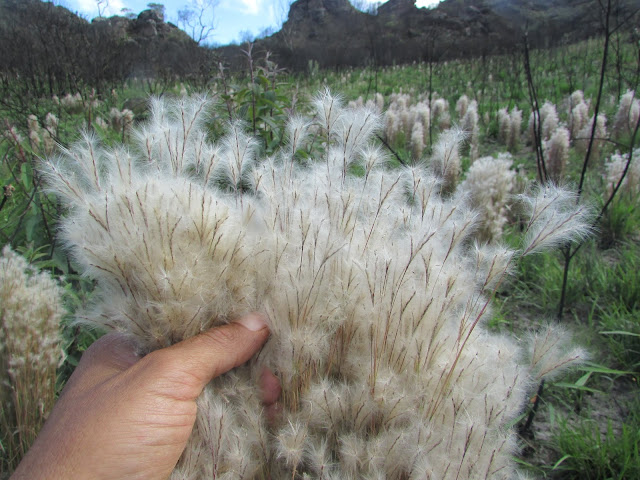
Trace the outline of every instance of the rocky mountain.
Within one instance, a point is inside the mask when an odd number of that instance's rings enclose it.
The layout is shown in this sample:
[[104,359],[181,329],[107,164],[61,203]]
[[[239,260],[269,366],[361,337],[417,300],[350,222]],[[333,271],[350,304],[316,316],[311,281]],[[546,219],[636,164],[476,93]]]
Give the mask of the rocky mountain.
[[[272,51],[281,65],[295,69],[305,69],[310,60],[317,62],[322,67],[373,64],[385,65],[425,60],[438,60],[513,51],[521,48],[526,30],[532,46],[556,45],[559,41],[575,41],[601,33],[601,11],[597,0],[445,0],[433,9],[415,7],[415,0],[390,0],[379,6],[375,15],[364,13],[355,9],[348,0],[298,0],[291,5],[288,18],[280,31],[269,37],[258,41],[256,46]],[[619,0],[614,2],[617,6],[617,14],[620,19],[640,9],[640,0]],[[224,48],[219,51],[232,64],[236,51],[232,48]]]
[[[526,31],[532,46],[544,46],[586,38],[602,33],[600,0],[445,0],[434,9],[417,8],[414,0],[390,0],[378,7],[376,14],[364,13],[354,8],[349,0],[297,0],[290,7],[288,18],[279,32],[255,42],[254,52],[269,51],[279,65],[294,70],[307,70],[310,61],[321,67],[335,68],[359,65],[386,65],[486,55],[520,50]],[[244,68],[245,60],[240,47],[232,46],[211,49],[199,47],[186,33],[164,20],[161,9],[150,9],[130,18],[117,16],[86,21],[54,3],[37,0],[0,0],[0,73],[29,80],[28,90],[41,93],[45,90],[75,90],[83,84],[107,86],[134,76],[149,78],[191,78],[205,81],[220,60],[234,68]],[[640,0],[613,0],[615,21],[637,22]]]

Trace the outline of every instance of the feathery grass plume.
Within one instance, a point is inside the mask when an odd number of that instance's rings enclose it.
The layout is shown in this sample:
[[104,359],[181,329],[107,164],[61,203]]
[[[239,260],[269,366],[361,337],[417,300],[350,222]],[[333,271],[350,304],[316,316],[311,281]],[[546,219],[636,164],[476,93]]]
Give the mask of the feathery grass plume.
[[396,142],[398,134],[400,130],[400,123],[401,123],[395,110],[390,109],[385,112],[385,129],[384,129],[386,141],[392,144]]
[[588,120],[588,115],[589,105],[585,101],[583,92],[580,90],[576,90],[566,99],[566,109],[568,120],[568,128],[572,138],[576,136],[577,132],[581,129]]
[[424,102],[420,102],[414,106],[415,117],[415,121],[419,121],[422,123],[422,127],[424,135],[423,139],[423,143],[427,143],[429,139],[429,132],[431,120],[431,116],[430,109],[428,103]]
[[295,116],[290,117],[285,129],[286,133],[288,152],[292,160],[295,156],[296,152],[306,146],[307,140],[310,134],[309,128],[310,129],[311,124],[305,117]]
[[[545,102],[539,111],[540,119],[540,126],[541,140],[544,141],[549,140],[551,134],[555,131],[558,126],[559,121],[557,111],[555,106],[552,102],[545,101]],[[529,118],[527,130],[527,141],[532,144],[535,142],[534,129],[534,113],[531,111]]]
[[73,95],[69,93],[64,96],[60,101],[61,106],[66,109],[70,113],[81,113],[84,107],[84,103],[82,97],[79,92],[78,92]]
[[[608,197],[612,194],[615,187],[621,179],[628,160],[628,153],[623,155],[616,151],[605,163],[605,173],[604,178],[606,183],[607,193]],[[621,191],[633,196],[640,194],[640,149],[635,149],[633,154],[629,168],[620,186]]]
[[554,131],[557,129],[559,121],[557,112],[556,107],[553,103],[546,101],[540,110],[541,132],[543,141],[549,140]]
[[572,111],[575,106],[586,101],[584,99],[584,94],[582,90],[576,90],[570,95],[569,100],[568,112],[570,115]]
[[463,94],[458,100],[456,103],[455,112],[456,110],[457,115],[460,120],[464,118],[466,113],[469,106],[469,99],[466,94]]
[[123,136],[128,136],[130,133],[133,125],[134,115],[132,111],[128,109],[124,109],[120,112],[116,107],[110,109],[109,116],[109,122],[112,128],[117,132],[122,133]]
[[40,127],[38,119],[35,115],[32,114],[27,117],[28,135],[31,149],[34,153],[40,151],[41,140],[40,135]]
[[465,132],[465,144],[469,149],[469,154],[472,162],[477,158],[479,137],[479,117],[477,107],[477,102],[474,100],[470,102],[465,110],[465,113],[462,119],[462,128]]
[[[261,162],[241,161],[252,181],[245,189],[229,189],[210,173],[227,168],[233,144],[250,145],[236,122],[221,142],[214,143],[205,135],[208,105],[206,99],[155,100],[149,124],[135,127],[131,151],[104,148],[88,137],[45,166],[51,191],[56,191],[70,209],[61,233],[82,271],[97,281],[96,305],[83,321],[126,332],[146,352],[178,341],[250,311],[262,311],[268,318],[271,336],[258,357],[211,382],[200,397],[196,427],[172,478],[389,478],[513,478],[517,472],[511,455],[517,450],[516,434],[508,425],[521,410],[535,373],[520,361],[523,349],[511,338],[490,333],[482,326],[490,311],[490,295],[505,276],[516,253],[500,246],[474,246],[471,241],[478,218],[461,193],[441,197],[441,183],[451,177],[462,133],[445,131],[435,149],[441,179],[423,165],[392,170],[384,168],[384,156],[373,143],[380,117],[366,108],[350,110],[327,91],[314,101],[315,133],[324,144],[315,161],[302,165],[292,159],[290,145]],[[256,379],[265,367],[276,373],[282,383],[282,415],[268,426],[262,417]],[[349,165],[360,165],[366,174],[352,177]]]
[[613,132],[616,138],[619,138],[623,135],[630,134],[634,130],[640,116],[640,100],[635,97],[635,92],[632,90],[627,90],[627,92],[621,96],[614,122]]
[[498,139],[502,144],[507,145],[511,129],[511,118],[507,109],[508,108],[501,108],[498,112]]
[[568,160],[570,144],[570,134],[568,128],[560,126],[556,129],[549,140],[544,143],[545,152],[547,160],[547,172],[551,181],[557,184],[561,184],[563,179],[567,161]]
[[506,144],[509,150],[513,152],[517,149],[520,142],[522,119],[522,111],[515,106],[514,106],[510,113],[510,126],[507,140]]
[[575,364],[584,362],[588,357],[587,353],[584,349],[574,346],[571,334],[559,325],[550,324],[536,332],[532,332],[528,341],[527,356],[531,366],[531,370],[537,381],[544,380],[549,380],[561,374],[561,373]]
[[515,182],[515,172],[511,168],[513,163],[511,155],[507,153],[501,153],[498,158],[484,157],[477,160],[470,167],[465,180],[460,185],[460,190],[467,192],[471,201],[479,215],[476,236],[481,241],[490,243],[501,239],[503,226],[507,221],[507,203]]
[[[58,133],[58,129],[59,121],[57,117],[52,113],[50,112],[46,115],[44,123],[45,129],[47,134],[43,134],[43,140],[46,144],[48,138],[52,142],[53,142]],[[53,153],[53,149],[49,150],[45,149],[45,154],[49,155]]]
[[[607,141],[607,137],[606,116],[603,114],[599,114],[597,118],[592,149],[593,154],[597,156]],[[593,115],[591,118],[578,133],[575,140],[576,148],[582,153],[586,152],[592,132],[592,128],[594,120]]]
[[579,132],[583,129],[589,120],[589,107],[587,103],[582,102],[575,105],[572,109],[569,118],[569,127],[571,138],[575,138],[579,136]]
[[442,182],[442,191],[445,193],[450,193],[454,191],[461,171],[460,154],[460,148],[463,141],[465,140],[466,134],[463,130],[455,128],[441,133],[434,146],[431,158],[431,168],[434,173]]
[[552,184],[538,187],[531,195],[519,195],[525,211],[530,218],[526,229],[527,233],[524,240],[523,255],[546,249],[564,245],[569,242],[581,240],[591,233],[590,220],[593,212],[588,206],[576,204],[576,195],[568,190]]
[[447,101],[443,98],[433,98],[431,107],[432,115],[432,122],[437,123],[438,127],[442,130],[448,129],[451,125],[451,120],[449,112],[449,105]]
[[223,148],[219,153],[220,156],[214,172],[222,183],[227,186],[237,195],[249,186],[250,179],[254,164],[256,160],[255,155],[258,144],[255,138],[249,136],[245,131],[246,125],[240,121],[235,121],[228,126],[228,134],[222,139],[221,143]]
[[55,400],[56,371],[63,358],[59,325],[64,312],[61,299],[62,290],[47,274],[38,272],[20,255],[5,246],[0,259],[0,429],[0,436],[3,452],[2,471],[12,471],[29,448],[43,424]]
[[416,159],[421,159],[424,148],[424,134],[423,125],[421,121],[416,121],[413,125],[411,133],[411,143],[413,158]]

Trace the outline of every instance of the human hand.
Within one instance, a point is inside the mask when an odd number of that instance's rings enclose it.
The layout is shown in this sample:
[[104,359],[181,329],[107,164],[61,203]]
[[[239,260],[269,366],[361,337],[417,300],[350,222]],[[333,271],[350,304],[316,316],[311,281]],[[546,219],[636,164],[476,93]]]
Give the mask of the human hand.
[[[215,328],[167,348],[155,351],[141,358],[134,354],[134,346],[121,334],[109,334],[95,342],[84,354],[78,366],[68,382],[42,430],[11,479],[164,479],[170,475],[184,449],[196,419],[196,400],[206,384],[212,379],[245,362],[260,349],[269,336],[269,330],[260,314],[249,314],[230,324]],[[263,399],[268,413],[273,410],[280,391],[279,381],[265,369],[260,380]]]

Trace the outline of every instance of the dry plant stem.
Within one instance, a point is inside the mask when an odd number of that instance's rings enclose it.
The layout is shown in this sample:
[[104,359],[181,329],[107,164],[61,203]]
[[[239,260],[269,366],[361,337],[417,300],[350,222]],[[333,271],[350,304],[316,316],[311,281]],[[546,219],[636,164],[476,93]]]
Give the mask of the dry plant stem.
[[407,164],[400,156],[385,140],[381,135],[377,134],[376,136],[380,141],[396,158],[401,165],[406,166],[407,166]]
[[[598,214],[594,221],[594,227],[598,224],[617,194],[629,170],[633,156],[637,134],[640,128],[640,118],[635,127],[628,150],[628,158],[621,176],[607,200]],[[562,249],[564,260],[563,282],[557,316],[558,321],[562,319],[566,295],[566,291],[568,283],[568,273],[571,261],[585,243],[579,243],[573,250],[568,246]]]
[[[583,164],[577,192],[576,202],[579,202],[582,192],[594,141],[597,124],[597,120],[601,102],[607,63],[608,51],[611,34],[610,26],[611,0],[607,0],[606,7],[599,1],[601,7],[605,14],[605,40],[600,75],[600,80],[597,99],[595,104],[592,128],[587,150]],[[557,320],[560,321],[563,317],[566,298],[566,292],[568,284],[568,273],[571,262],[574,257],[580,249],[582,244],[580,242],[572,252],[571,246],[567,246],[563,251],[564,260],[563,281],[561,289],[561,295],[557,312]],[[622,177],[617,184],[615,189],[610,197],[603,207],[594,224],[597,224],[615,196],[627,172],[633,156],[633,148],[638,128],[637,123],[632,139],[629,152],[629,158]]]
[[600,75],[600,80],[597,98],[594,110],[594,119],[592,123],[592,128],[587,150],[583,164],[577,192],[578,197],[576,201],[579,201],[583,188],[587,170],[595,138],[595,134],[597,126],[597,120],[600,108],[607,64],[609,45],[611,35],[610,26],[611,0],[607,0],[606,8],[603,6],[601,0],[598,1],[605,14],[605,38]]
[[617,194],[629,170],[633,157],[633,153],[635,148],[635,144],[638,132],[640,128],[640,117],[634,129],[628,149],[628,158],[626,163],[622,174],[619,180],[616,184],[611,194],[603,206],[596,219],[596,224],[600,220],[605,213],[609,206],[612,202]]
[[539,183],[545,183],[548,178],[544,157],[544,152],[542,142],[541,127],[541,121],[539,103],[531,71],[528,37],[528,33],[525,33],[524,40],[524,64],[527,81],[530,103],[532,109],[534,124],[534,141],[536,152],[538,175]]
[[541,398],[544,391],[545,380],[543,379],[540,383],[537,390],[534,400],[533,405],[527,417],[525,424],[521,426],[519,430],[519,434],[524,437],[528,437],[532,434],[531,429],[536,414],[538,410]]

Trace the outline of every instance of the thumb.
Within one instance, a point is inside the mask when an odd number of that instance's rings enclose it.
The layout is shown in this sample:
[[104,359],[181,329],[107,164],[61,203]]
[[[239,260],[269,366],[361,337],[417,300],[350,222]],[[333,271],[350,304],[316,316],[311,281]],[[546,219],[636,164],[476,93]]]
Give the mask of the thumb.
[[259,350],[269,337],[269,330],[263,316],[257,313],[251,313],[240,318],[232,323],[216,327],[164,349],[151,353],[147,357],[154,357],[154,363],[163,370],[160,374],[169,381],[167,387],[173,390],[173,395],[178,395],[186,399],[195,399],[212,379],[246,362]]

